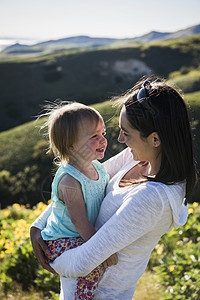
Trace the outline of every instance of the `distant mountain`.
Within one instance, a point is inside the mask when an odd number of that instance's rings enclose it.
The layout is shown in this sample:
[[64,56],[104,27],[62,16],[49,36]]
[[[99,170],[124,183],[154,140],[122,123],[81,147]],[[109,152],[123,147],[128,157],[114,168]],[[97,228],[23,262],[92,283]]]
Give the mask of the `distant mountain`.
[[50,40],[38,43],[34,45],[22,45],[18,43],[15,44],[5,48],[2,52],[8,54],[28,53],[41,52],[51,52],[59,50],[72,49],[84,48],[85,49],[96,48],[113,44],[119,41],[121,41],[120,39],[104,38],[100,38],[85,36],[74,36],[76,37],[72,37],[55,40]]
[[19,51],[27,49],[29,49],[30,46],[21,44],[19,43],[15,43],[15,44],[8,46],[6,49],[7,52],[12,52],[14,50],[15,51]]
[[177,31],[172,33],[168,32],[164,33],[155,31],[153,31],[142,36],[131,39],[130,40],[137,43],[142,43],[151,42],[157,40],[167,40],[181,38],[193,35],[199,35],[200,33],[200,24],[188,28]]
[[160,40],[163,39],[171,33],[165,33],[153,31],[151,32],[150,32],[142,36],[131,39],[131,41],[138,43],[142,43],[149,42],[156,40]]
[[185,37],[193,35],[197,35],[200,34],[200,24],[195,26],[194,26],[184,29],[177,31],[173,33],[170,33],[167,37],[167,39],[173,39]]
[[32,53],[41,52],[41,50],[34,47],[35,46],[20,44],[21,43],[16,43],[14,44],[9,46],[5,48],[2,52],[4,53],[4,52],[9,54],[10,53],[17,53],[15,54],[20,53],[18,54],[23,53]]
[[153,31],[141,36],[133,38],[124,39],[102,38],[93,37],[85,36],[78,36],[46,41],[42,42],[32,45],[24,45],[17,43],[4,49],[2,52],[5,54],[33,53],[35,52],[39,53],[46,52],[52,52],[60,50],[73,49],[77,49],[81,48],[85,49],[89,49],[107,46],[120,44],[120,46],[126,46],[131,43],[147,43],[155,41],[159,41],[173,39],[181,38],[193,35],[197,35],[200,34],[200,24],[194,26],[174,32],[161,32]]
[[87,36],[74,36],[76,37],[72,37],[55,40],[51,40],[39,43],[36,45],[42,45],[55,43],[58,44],[81,44],[79,45],[91,43],[93,44],[95,43],[101,45],[109,44],[114,42],[118,40],[117,39],[107,38],[94,38]]

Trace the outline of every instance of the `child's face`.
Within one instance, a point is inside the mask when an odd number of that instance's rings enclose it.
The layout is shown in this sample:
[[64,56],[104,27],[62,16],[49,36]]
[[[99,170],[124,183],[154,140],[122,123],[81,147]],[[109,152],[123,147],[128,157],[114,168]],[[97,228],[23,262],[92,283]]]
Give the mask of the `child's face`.
[[105,137],[105,129],[103,120],[100,119],[98,123],[93,122],[90,120],[85,119],[80,125],[78,141],[73,145],[73,155],[77,154],[82,156],[85,160],[91,161],[96,159],[100,160],[103,159],[104,155],[107,145],[107,140]]

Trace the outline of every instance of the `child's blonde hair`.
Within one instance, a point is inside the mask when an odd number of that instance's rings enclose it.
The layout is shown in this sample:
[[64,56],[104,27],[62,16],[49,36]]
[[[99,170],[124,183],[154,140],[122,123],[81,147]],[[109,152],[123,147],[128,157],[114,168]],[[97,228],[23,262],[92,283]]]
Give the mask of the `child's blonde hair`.
[[48,118],[46,125],[48,126],[48,131],[50,147],[56,157],[58,157],[61,161],[68,161],[70,154],[69,148],[77,142],[80,130],[80,125],[84,125],[84,119],[90,120],[91,122],[95,122],[97,125],[100,120],[103,120],[102,117],[97,110],[83,104],[75,102],[70,102],[66,104],[66,102],[61,102],[49,110],[47,114]]

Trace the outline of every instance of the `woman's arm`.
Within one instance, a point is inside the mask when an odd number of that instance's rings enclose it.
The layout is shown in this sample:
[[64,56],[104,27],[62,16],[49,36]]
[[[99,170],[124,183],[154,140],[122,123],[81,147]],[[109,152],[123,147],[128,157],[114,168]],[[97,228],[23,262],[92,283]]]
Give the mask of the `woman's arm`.
[[49,261],[46,254],[50,254],[49,249],[47,245],[43,240],[41,236],[41,230],[46,227],[47,220],[52,210],[52,203],[47,206],[47,207],[42,213],[32,224],[30,228],[30,237],[34,253],[42,267],[55,274],[56,274],[55,270],[50,267],[49,262]]
[[50,264],[60,275],[71,277],[85,276],[112,254],[117,252],[129,245],[152,229],[156,224],[160,220],[163,208],[162,201],[156,189],[152,187],[151,190],[145,188],[145,185],[141,184],[140,187],[136,187],[133,192],[126,197],[123,204],[116,212],[100,229],[90,240],[78,248],[67,251],[57,258],[54,262]]
[[41,230],[45,228],[47,221],[47,220],[51,213],[52,209],[52,201],[47,207],[40,215],[31,225],[32,228],[33,226]]

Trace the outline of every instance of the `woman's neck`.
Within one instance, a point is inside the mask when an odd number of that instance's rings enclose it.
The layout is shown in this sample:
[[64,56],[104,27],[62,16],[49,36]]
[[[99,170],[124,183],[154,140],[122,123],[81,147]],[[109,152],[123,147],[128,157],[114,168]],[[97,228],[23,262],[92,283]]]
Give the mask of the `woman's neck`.
[[146,173],[145,175],[149,177],[155,177],[158,173],[160,169],[161,161],[161,155],[158,155],[154,160],[149,162],[148,165],[147,170],[146,168]]

